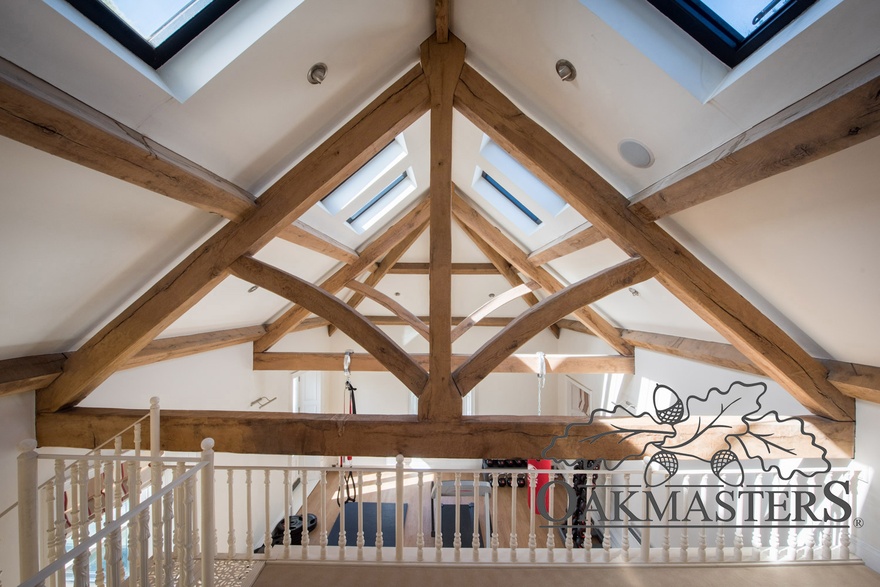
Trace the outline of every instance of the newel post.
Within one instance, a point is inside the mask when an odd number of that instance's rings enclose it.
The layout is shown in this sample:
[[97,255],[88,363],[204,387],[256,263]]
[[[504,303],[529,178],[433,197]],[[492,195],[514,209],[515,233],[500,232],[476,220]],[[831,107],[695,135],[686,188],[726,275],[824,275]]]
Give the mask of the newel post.
[[214,538],[215,534],[214,523],[214,440],[206,437],[201,444],[202,451],[201,460],[208,463],[201,473],[201,530],[203,538],[202,545],[201,572],[201,587],[214,587],[214,559],[216,544]]
[[18,445],[19,454],[18,459],[18,506],[20,582],[23,582],[39,572],[39,548],[37,470],[37,441],[33,439],[22,440]]

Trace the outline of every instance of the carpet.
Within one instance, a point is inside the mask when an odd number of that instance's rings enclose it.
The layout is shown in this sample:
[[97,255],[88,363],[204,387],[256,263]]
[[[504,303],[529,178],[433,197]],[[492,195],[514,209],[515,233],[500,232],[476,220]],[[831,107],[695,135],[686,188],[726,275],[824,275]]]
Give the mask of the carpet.
[[[440,526],[442,535],[443,548],[454,548],[455,520],[455,504],[443,504],[441,507],[441,522]],[[474,521],[473,514],[473,504],[463,504],[459,506],[460,510],[460,523],[461,543],[462,548],[469,548],[473,546]],[[480,546],[484,547],[484,540],[480,532]]]
[[[383,547],[396,546],[396,505],[392,503],[382,503],[382,519]],[[363,502],[363,521],[364,545],[373,548],[376,544],[377,518],[377,510],[375,502]],[[353,502],[344,503],[345,515],[346,546],[357,546],[358,504]],[[340,524],[340,517],[337,518],[328,535],[328,545],[338,546]],[[408,504],[404,504],[403,512],[405,521]]]

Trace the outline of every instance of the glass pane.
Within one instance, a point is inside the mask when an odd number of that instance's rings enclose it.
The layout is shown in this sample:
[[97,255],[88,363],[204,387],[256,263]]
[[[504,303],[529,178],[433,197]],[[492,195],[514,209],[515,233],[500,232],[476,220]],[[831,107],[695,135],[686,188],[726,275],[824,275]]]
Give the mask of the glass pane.
[[100,0],[114,13],[153,47],[157,47],[204,8],[210,4],[212,0],[152,0],[148,2],[143,0]]
[[[773,0],[702,0],[703,3],[720,17],[724,21],[745,38],[750,35],[773,15],[790,2],[790,0],[779,0],[774,4]],[[766,9],[769,10],[753,25],[754,18]]]

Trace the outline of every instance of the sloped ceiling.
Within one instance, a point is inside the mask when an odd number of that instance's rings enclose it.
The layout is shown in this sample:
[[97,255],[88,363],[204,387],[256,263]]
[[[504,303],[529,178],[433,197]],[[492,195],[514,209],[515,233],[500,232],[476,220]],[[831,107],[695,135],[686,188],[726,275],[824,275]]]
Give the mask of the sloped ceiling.
[[[177,102],[43,2],[11,0],[0,6],[0,55],[89,104],[257,195],[418,59],[417,45],[433,31],[432,3],[397,0],[366,2],[307,0],[185,103]],[[468,45],[468,61],[626,195],[634,194],[880,52],[874,39],[873,50],[828,43],[813,29],[810,47],[834,56],[796,83],[779,72],[811,70],[809,55],[787,50],[710,102],[703,105],[577,0],[546,3],[479,0],[454,3],[451,28]],[[73,350],[221,223],[217,217],[5,139],[0,139],[0,226],[2,259],[0,358]],[[876,233],[879,138],[820,161],[779,175],[665,219],[660,223],[814,355],[880,366],[880,348],[871,340],[879,325],[876,309],[880,272],[874,258],[880,242]],[[615,326],[721,341],[717,334],[653,280],[638,286],[639,296],[621,291],[596,305]],[[163,337],[268,322],[287,306],[284,301],[234,278],[229,278],[165,332]],[[260,259],[317,283],[339,266],[334,260],[277,239],[258,254]],[[470,186],[483,133],[459,116],[455,117],[453,175],[458,186],[480,207],[480,199]],[[551,270],[570,283],[626,258],[608,241],[550,263]],[[849,0],[832,11],[831,27],[850,25],[856,38],[880,27],[880,4]],[[380,289],[417,314],[427,311],[427,278],[391,275]],[[421,196],[427,188],[428,129],[423,119],[405,133]],[[456,290],[455,312],[474,308],[506,283],[496,277],[481,277]],[[536,249],[584,221],[570,208],[561,219],[531,237],[505,226],[526,250]],[[647,171],[628,167],[615,152],[619,140],[638,138],[653,148],[658,162]],[[360,237],[328,222],[313,208],[303,219],[355,249],[369,241],[382,227]],[[574,84],[562,84],[552,68],[560,56],[575,61],[580,75]],[[455,262],[486,262],[458,231],[454,239]],[[330,74],[320,87],[307,84],[304,73],[315,61],[327,62]],[[428,262],[424,234],[404,259]],[[386,313],[380,306],[364,303],[364,313]],[[523,307],[514,303],[500,313],[514,316]]]

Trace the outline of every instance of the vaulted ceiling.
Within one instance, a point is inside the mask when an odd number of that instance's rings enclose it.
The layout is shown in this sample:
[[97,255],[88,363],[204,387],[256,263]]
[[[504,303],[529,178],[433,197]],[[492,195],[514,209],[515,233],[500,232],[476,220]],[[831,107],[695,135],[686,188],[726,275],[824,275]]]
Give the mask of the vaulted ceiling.
[[[185,101],[177,100],[47,4],[17,1],[4,4],[0,28],[3,112],[0,143],[4,328],[0,334],[4,392],[38,388],[38,409],[52,411],[75,404],[117,369],[246,340],[266,352],[289,331],[316,323],[310,313],[322,314],[376,357],[419,396],[422,419],[456,418],[456,399],[536,331],[561,325],[597,334],[612,355],[628,355],[639,346],[695,357],[770,375],[812,412],[837,420],[853,419],[852,397],[876,398],[880,355],[875,341],[878,237],[878,100],[876,27],[880,22],[880,6],[859,0],[817,3],[821,16],[786,44],[733,72],[712,96],[697,97],[590,2],[510,3],[489,0],[453,4],[447,21],[427,2],[302,2]],[[527,203],[531,194],[484,150],[490,139],[569,204],[528,231],[498,209],[477,187],[478,170],[488,171]],[[470,359],[454,359],[450,332],[424,324],[453,323],[507,288],[537,291],[497,311],[509,328]],[[316,204],[397,136],[407,153],[338,215]],[[331,294],[366,295],[363,313],[395,317],[428,337],[433,348],[427,366],[397,350],[380,329],[362,320]],[[358,234],[343,219],[405,170],[417,187],[383,219]],[[650,146],[657,160],[647,170],[628,166],[616,151],[619,142],[632,137]],[[427,263],[432,286],[399,287],[400,263]],[[561,83],[552,66],[562,56],[577,64],[577,81]],[[311,87],[304,74],[318,60],[330,66],[325,83]],[[456,271],[482,273],[467,289],[450,287]],[[840,47],[840,31],[846,31],[852,46]]]

